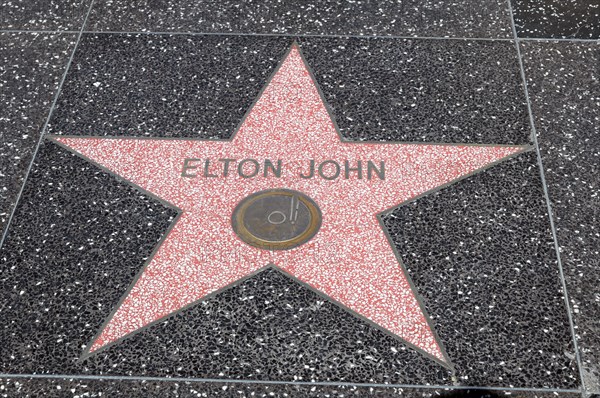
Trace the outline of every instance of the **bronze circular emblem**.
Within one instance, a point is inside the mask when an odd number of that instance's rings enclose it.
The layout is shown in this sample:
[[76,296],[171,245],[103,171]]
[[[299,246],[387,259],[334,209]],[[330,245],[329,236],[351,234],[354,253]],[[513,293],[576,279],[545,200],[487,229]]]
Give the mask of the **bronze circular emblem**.
[[235,209],[232,216],[232,226],[237,235],[245,242],[255,247],[271,250],[284,250],[296,247],[310,240],[319,230],[321,223],[321,213],[316,203],[306,195],[297,191],[284,189],[275,189],[257,192],[247,197],[240,202]]

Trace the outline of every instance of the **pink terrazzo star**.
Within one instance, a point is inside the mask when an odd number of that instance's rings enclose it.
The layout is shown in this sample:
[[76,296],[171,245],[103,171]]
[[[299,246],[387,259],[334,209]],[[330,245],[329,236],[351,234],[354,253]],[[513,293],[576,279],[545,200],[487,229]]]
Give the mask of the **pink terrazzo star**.
[[[449,362],[380,223],[379,213],[522,151],[525,147],[346,142],[341,139],[296,44],[294,45],[232,139],[224,140],[97,138],[54,136],[53,140],[180,209],[180,215],[154,254],[84,354],[89,355],[220,290],[272,264],[446,366]],[[276,188],[296,190],[313,199],[322,212],[322,224],[317,234],[307,242],[293,249],[268,251],[248,245],[237,236],[231,225],[232,212],[241,200],[256,192]],[[311,178],[300,178],[308,173],[310,159],[318,165],[327,160],[356,167],[360,160],[364,167],[361,179],[358,171],[341,172],[336,178],[336,165],[330,162]],[[264,159],[282,163],[280,176],[264,172]],[[385,162],[384,177],[373,172],[368,179],[366,166],[369,161],[378,167]],[[231,159],[227,173],[221,159]],[[248,161],[238,170],[243,159],[256,159],[258,164]],[[199,159],[188,163],[189,169],[184,167],[184,159]]]

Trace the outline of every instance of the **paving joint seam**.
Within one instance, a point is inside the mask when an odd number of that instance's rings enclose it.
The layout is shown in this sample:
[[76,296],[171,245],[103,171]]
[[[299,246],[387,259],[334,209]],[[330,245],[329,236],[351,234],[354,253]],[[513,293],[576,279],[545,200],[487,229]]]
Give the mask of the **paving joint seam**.
[[[368,35],[346,34],[313,34],[291,33],[224,32],[203,32],[181,31],[105,31],[85,30],[81,31],[67,30],[31,30],[9,29],[0,29],[0,33],[36,33],[59,34],[63,33],[77,34],[81,33],[86,34],[112,34],[117,35],[121,34],[138,35],[186,35],[209,36],[247,36],[270,37],[291,37],[324,38],[347,38],[370,39],[406,39],[429,40],[446,40],[469,41],[494,41],[513,42],[515,38],[456,37],[446,36],[417,36],[395,35]],[[569,42],[600,43],[600,39],[564,38],[540,38],[516,37],[516,41],[554,42],[552,41]]]

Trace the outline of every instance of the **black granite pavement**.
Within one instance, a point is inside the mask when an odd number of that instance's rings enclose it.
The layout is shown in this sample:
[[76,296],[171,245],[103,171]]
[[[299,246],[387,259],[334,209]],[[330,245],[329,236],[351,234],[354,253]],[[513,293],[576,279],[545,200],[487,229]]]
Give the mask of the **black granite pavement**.
[[[127,397],[258,396],[307,397],[585,397],[600,393],[600,185],[600,5],[593,1],[513,0],[369,2],[306,1],[58,1],[0,1],[0,396],[11,397]],[[81,352],[110,313],[175,217],[174,211],[44,138],[45,134],[151,137],[229,138],[292,42],[297,41],[345,138],[352,140],[531,145],[531,151],[394,210],[383,221],[455,367],[449,371],[274,270],[267,270],[96,355],[80,361]]]
[[38,143],[51,106],[75,43],[75,34],[55,33],[6,32],[0,32],[0,100],[2,104],[0,111],[0,228],[4,231],[22,186],[27,171],[31,163],[33,153]]

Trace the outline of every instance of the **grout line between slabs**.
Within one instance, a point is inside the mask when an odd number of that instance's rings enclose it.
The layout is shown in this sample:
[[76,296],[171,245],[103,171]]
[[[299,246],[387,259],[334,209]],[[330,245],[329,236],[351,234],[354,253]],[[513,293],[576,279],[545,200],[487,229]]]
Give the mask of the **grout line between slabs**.
[[[500,38],[454,37],[432,36],[415,36],[393,35],[377,35],[343,34],[336,34],[284,33],[286,32],[276,33],[242,32],[204,32],[182,31],[106,31],[84,30],[81,33],[88,34],[112,34],[117,35],[121,34],[136,35],[180,35],[203,36],[239,36],[262,37],[302,37],[325,38],[332,38],[395,39],[452,40],[465,41],[471,40],[474,41],[512,41],[512,38]],[[0,33],[80,33],[80,31],[64,31],[42,30],[4,30],[0,29]]]
[[559,243],[556,228],[554,221],[554,215],[545,176],[540,148],[538,142],[531,102],[529,95],[523,60],[521,53],[520,44],[517,34],[511,0],[507,0],[510,13],[510,17],[515,43],[525,97],[530,120],[532,140],[536,151],[541,181],[547,208],[550,225],[555,249],[557,257],[557,261],[567,314],[575,352],[575,356],[580,378],[582,396],[586,396],[585,382],[580,353],[578,346],[573,317],[562,263]]
[[256,32],[252,33],[224,32],[180,32],[160,31],[156,32],[150,31],[86,31],[83,33],[96,34],[137,34],[160,35],[194,35],[217,36],[245,36],[268,37],[297,37],[320,38],[345,38],[376,39],[413,39],[436,40],[455,40],[491,41],[511,41],[511,38],[503,38],[455,37],[433,36],[417,36],[395,35],[379,35],[343,34],[326,34],[294,33],[260,33]]
[[[64,72],[60,80],[54,97],[48,112],[48,114],[44,124],[41,130],[39,139],[33,152],[31,160],[25,174],[19,191],[13,206],[10,212],[10,215],[6,223],[5,228],[0,239],[0,249],[2,248],[7,235],[15,213],[22,195],[40,146],[43,141],[52,115],[67,75],[73,60],[76,51],[79,44],[94,3],[94,0],[92,0],[77,36],[73,49],[65,67]],[[64,32],[56,31],[56,33],[66,33]]]
[[311,386],[340,386],[355,387],[388,388],[440,389],[447,390],[485,390],[498,391],[533,392],[568,393],[579,393],[582,391],[575,389],[529,388],[486,386],[468,386],[434,385],[396,384],[372,383],[361,383],[326,381],[280,381],[248,379],[193,378],[181,377],[126,376],[94,375],[30,374],[4,374],[0,373],[0,378],[9,379],[62,379],[85,380],[122,381],[142,381],[202,383],[245,384],[286,385]]
[[[245,32],[203,32],[181,31],[105,31],[85,30],[81,31],[63,30],[30,30],[8,29],[0,29],[0,33],[46,33],[55,34],[66,33],[77,34],[81,33],[86,34],[112,34],[116,35],[120,34],[137,35],[178,35],[213,36],[246,36],[269,37],[298,37],[321,38],[357,38],[366,39],[370,38],[377,39],[406,39],[429,40],[446,40],[469,41],[514,41],[514,38],[501,38],[467,37],[433,36],[380,35],[340,34],[313,34],[291,33],[267,33]],[[521,41],[536,41],[540,42],[553,41],[571,42],[600,43],[600,39],[562,38],[539,38],[517,37],[516,40]]]

